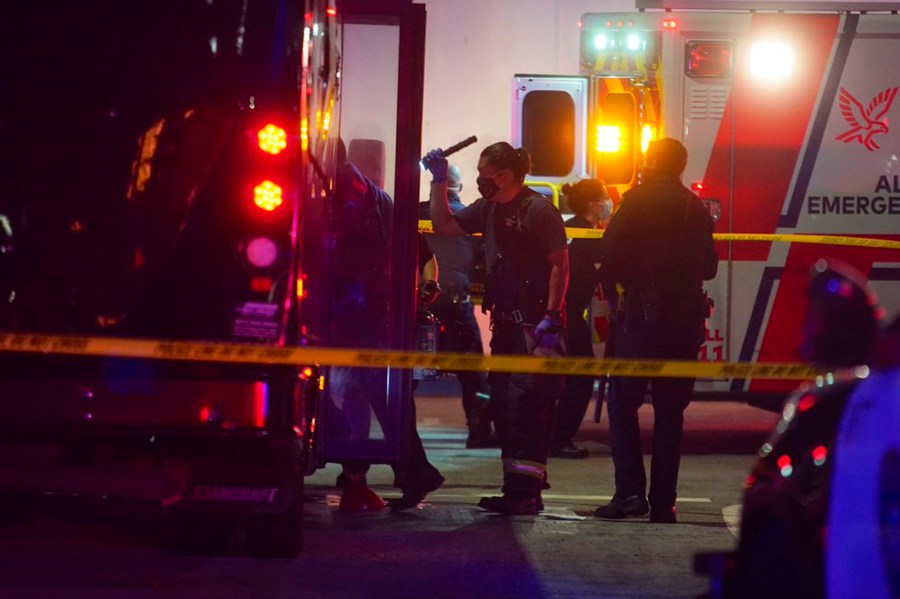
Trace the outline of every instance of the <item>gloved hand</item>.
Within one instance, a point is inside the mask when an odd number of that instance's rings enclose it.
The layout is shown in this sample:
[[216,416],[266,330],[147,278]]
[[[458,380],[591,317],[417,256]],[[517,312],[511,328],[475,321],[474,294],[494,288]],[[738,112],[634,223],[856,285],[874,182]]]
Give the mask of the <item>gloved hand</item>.
[[547,314],[534,329],[534,336],[540,347],[545,350],[551,350],[556,348],[559,344],[562,331],[561,321]]
[[442,155],[442,149],[438,148],[427,153],[422,161],[424,167],[432,173],[432,181],[436,183],[443,183],[447,181],[449,164],[447,158]]

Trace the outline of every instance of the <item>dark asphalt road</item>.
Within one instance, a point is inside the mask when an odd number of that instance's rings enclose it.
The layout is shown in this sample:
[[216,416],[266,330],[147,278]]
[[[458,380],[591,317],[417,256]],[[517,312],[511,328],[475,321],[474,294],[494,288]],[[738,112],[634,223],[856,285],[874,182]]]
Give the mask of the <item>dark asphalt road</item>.
[[[478,497],[496,492],[500,477],[498,450],[464,450],[464,426],[458,398],[438,396],[419,398],[419,421],[429,455],[447,478],[446,484],[418,509],[407,513],[347,514],[335,508],[339,497],[332,484],[339,468],[332,465],[308,478],[304,552],[295,560],[265,560],[245,558],[211,558],[181,555],[170,548],[172,526],[164,515],[115,508],[56,510],[30,522],[13,523],[0,539],[0,598],[188,598],[302,597],[327,598],[398,597],[502,597],[537,598],[614,597],[693,597],[703,591],[707,582],[690,572],[695,551],[731,548],[736,540],[725,523],[740,499],[740,486],[757,448],[765,439],[776,416],[738,404],[695,403],[689,408],[679,504],[679,525],[650,525],[646,521],[604,522],[591,517],[594,508],[612,493],[612,466],[607,452],[605,416],[601,424],[585,423],[578,440],[594,453],[588,460],[552,460],[551,468],[552,489],[544,495],[548,510],[542,516],[509,518],[488,514],[475,507]],[[388,467],[375,467],[369,475],[373,487],[386,498],[396,496]]]

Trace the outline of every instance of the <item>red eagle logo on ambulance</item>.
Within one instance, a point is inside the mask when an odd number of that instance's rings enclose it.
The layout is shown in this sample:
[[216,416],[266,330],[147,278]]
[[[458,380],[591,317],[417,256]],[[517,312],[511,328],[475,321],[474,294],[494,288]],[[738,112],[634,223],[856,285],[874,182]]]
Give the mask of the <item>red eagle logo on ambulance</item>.
[[875,96],[865,108],[849,91],[842,87],[840,90],[839,103],[841,113],[846,122],[850,125],[850,129],[838,135],[835,139],[847,143],[856,141],[872,152],[880,148],[874,137],[879,134],[886,134],[889,130],[887,121],[884,117],[890,109],[898,91],[898,87],[887,88]]

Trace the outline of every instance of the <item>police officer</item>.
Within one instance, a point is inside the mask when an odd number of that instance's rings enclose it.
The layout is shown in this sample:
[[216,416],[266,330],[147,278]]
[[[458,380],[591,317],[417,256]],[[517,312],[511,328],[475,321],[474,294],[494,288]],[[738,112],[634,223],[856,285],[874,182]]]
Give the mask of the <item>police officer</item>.
[[[432,150],[423,162],[433,175],[430,199],[431,216],[436,233],[450,235],[484,233],[487,270],[484,309],[490,310],[492,331],[491,348],[493,354],[559,354],[564,325],[563,307],[569,268],[564,224],[558,210],[545,198],[524,185],[525,174],[530,170],[530,158],[527,151],[500,141],[485,148],[479,157],[477,185],[482,197],[456,214],[452,213],[447,197],[448,165],[440,150]],[[555,376],[492,372],[490,376],[491,402],[496,407],[504,475],[503,496],[483,497],[478,506],[490,511],[507,514],[535,514],[543,508],[540,494],[546,475],[546,466],[554,408],[562,380]]]
[[[429,308],[444,327],[440,339],[440,351],[483,354],[482,338],[474,313],[474,308],[471,298],[471,287],[478,261],[483,255],[483,244],[480,238],[469,236],[451,236],[428,234],[428,242],[440,265],[440,280],[442,292]],[[462,401],[468,429],[466,448],[497,447],[497,440],[493,435],[489,404],[489,391],[486,372],[460,371],[455,373],[462,387]],[[450,208],[454,214],[465,208],[458,195],[462,188],[460,170],[456,165],[450,165],[448,170],[447,189]],[[430,202],[421,202],[419,219],[430,220]]]
[[[592,336],[586,313],[599,281],[598,267],[603,240],[599,238],[582,238],[569,240],[570,278],[565,302],[567,317],[567,351],[570,356],[594,357]],[[552,436],[550,457],[581,459],[588,457],[589,451],[574,444],[573,439],[584,418],[593,392],[595,376],[566,376],[565,386],[558,402]],[[562,191],[574,216],[565,222],[566,228],[581,228],[592,229],[611,216],[612,203],[602,182],[595,179],[584,179],[572,185],[566,184]]]
[[[642,183],[626,193],[605,234],[602,258],[603,278],[623,291],[622,310],[615,313],[615,354],[616,358],[695,360],[705,335],[704,322],[708,305],[701,283],[715,276],[718,262],[712,236],[713,222],[703,203],[682,184],[680,178],[687,162],[687,149],[678,141],[668,137],[651,143],[647,151]],[[596,517],[618,519],[650,513],[651,523],[675,523],[675,504],[684,411],[691,398],[694,380],[685,378],[613,377],[608,407],[612,454],[615,468],[615,495],[609,504],[596,509]],[[646,481],[637,415],[649,383],[652,393],[654,421],[649,498],[646,494]]]

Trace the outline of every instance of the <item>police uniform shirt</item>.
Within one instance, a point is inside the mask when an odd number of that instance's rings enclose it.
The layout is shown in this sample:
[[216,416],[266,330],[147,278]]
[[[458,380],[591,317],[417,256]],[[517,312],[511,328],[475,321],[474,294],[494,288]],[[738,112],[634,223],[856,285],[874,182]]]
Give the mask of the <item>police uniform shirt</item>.
[[[469,294],[474,274],[475,266],[479,254],[482,250],[483,239],[469,236],[456,236],[427,233],[426,238],[432,250],[437,257],[440,270],[440,281],[443,290],[452,296]],[[448,195],[451,212],[455,214],[462,210],[464,206],[457,195],[452,193]],[[419,219],[430,220],[430,202],[421,202],[419,206]]]
[[712,235],[713,223],[708,211],[701,201],[675,177],[667,177],[648,173],[643,184],[625,193],[620,208],[613,217],[603,237],[604,243],[602,256],[604,279],[614,283],[637,284],[642,273],[649,271],[663,301],[668,301],[701,293],[703,280],[712,279],[716,273],[718,260]]
[[[487,268],[489,272],[502,251],[513,252],[518,234],[525,233],[528,237],[523,244],[529,254],[525,259],[545,271],[548,278],[550,268],[546,261],[546,256],[567,249],[565,227],[558,209],[544,197],[530,188],[524,188],[517,198],[504,204],[497,204],[484,198],[477,199],[474,203],[455,214],[455,218],[460,227],[469,234],[483,233],[485,237],[485,247]],[[523,211],[520,203],[527,197],[530,201]],[[488,222],[493,214],[493,222]]]

